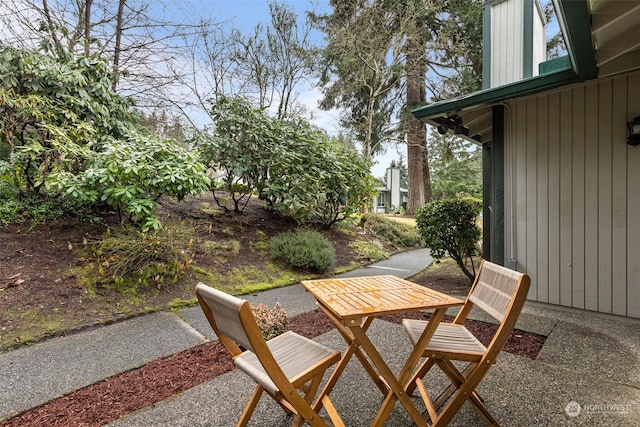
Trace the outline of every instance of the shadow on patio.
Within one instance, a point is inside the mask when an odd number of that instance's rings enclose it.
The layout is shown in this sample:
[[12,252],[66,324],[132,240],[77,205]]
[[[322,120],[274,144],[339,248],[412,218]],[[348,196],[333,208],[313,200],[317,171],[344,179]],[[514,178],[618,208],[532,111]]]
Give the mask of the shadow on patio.
[[[640,426],[640,321],[573,310],[560,310],[553,307],[527,302],[517,325],[518,329],[547,336],[546,342],[536,360],[503,352],[478,389],[486,401],[486,405],[503,426],[566,425],[611,425]],[[234,426],[254,386],[244,374],[234,371],[168,400],[114,422],[111,426],[145,426],[152,425],[195,426],[199,425]],[[347,426],[368,426],[381,403],[381,396],[355,357],[344,372],[331,396]],[[370,330],[370,336],[393,370],[399,370],[411,348],[402,326],[376,319]],[[287,426],[292,422],[270,399],[262,399],[252,419],[252,426]],[[466,403],[450,425],[455,426],[484,425],[483,421]],[[409,426],[411,422],[401,406],[397,404],[386,426]],[[316,338],[321,343],[343,351],[345,343],[335,330]],[[446,383],[444,377],[429,374],[426,384],[430,390],[441,389]],[[419,409],[425,409],[416,393],[414,400]]]

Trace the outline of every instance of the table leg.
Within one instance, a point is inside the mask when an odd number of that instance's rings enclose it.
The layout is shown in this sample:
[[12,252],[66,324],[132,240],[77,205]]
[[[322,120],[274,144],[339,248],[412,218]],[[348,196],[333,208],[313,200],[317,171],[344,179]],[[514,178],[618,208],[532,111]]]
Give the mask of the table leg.
[[394,374],[385,362],[375,347],[361,328],[357,327],[351,328],[359,343],[377,368],[381,375],[385,380],[390,389],[387,393],[384,403],[378,412],[371,426],[383,426],[391,411],[396,400],[399,400],[416,424],[418,426],[427,426],[426,421],[423,419],[421,414],[413,404],[398,381]]
[[351,328],[360,343],[387,382],[391,390],[387,394],[387,395],[371,426],[382,426],[390,414],[396,401],[399,400],[413,420],[417,426],[427,426],[426,420],[422,416],[408,396],[406,392],[411,375],[423,354],[426,347],[443,317],[447,308],[439,308],[432,314],[428,324],[404,365],[397,378],[388,367],[364,332],[358,328]]
[[[358,342],[350,329],[341,325],[337,329],[349,345],[348,352],[349,359],[354,354],[356,355],[362,366],[374,382],[384,397],[389,391],[389,387],[380,377],[377,371],[373,367],[368,359],[361,350]],[[361,328],[366,332],[372,322],[373,318],[370,317],[365,319]]]
[[[329,311],[325,309],[322,305],[318,304],[319,308],[325,313],[334,324],[339,333],[343,336],[348,346],[339,363],[333,371],[321,392],[313,408],[317,412],[323,407],[323,397],[327,395],[332,391],[340,376],[348,364],[354,353],[357,356],[362,365],[372,378],[383,395],[387,394],[389,389],[383,381],[379,378],[377,373],[360,349],[357,341],[349,328],[347,328]],[[372,316],[363,320],[360,327],[365,331],[367,331],[373,320]]]

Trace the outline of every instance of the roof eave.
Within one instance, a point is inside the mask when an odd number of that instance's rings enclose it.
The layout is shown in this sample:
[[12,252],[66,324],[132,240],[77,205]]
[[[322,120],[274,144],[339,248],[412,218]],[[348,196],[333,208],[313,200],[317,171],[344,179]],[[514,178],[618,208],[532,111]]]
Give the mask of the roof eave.
[[555,88],[579,81],[579,77],[572,68],[567,68],[550,74],[533,77],[506,85],[494,88],[487,89],[464,96],[450,100],[442,101],[412,110],[415,117],[419,119],[428,119],[447,114],[455,113],[480,106],[493,104],[508,99],[535,93]]

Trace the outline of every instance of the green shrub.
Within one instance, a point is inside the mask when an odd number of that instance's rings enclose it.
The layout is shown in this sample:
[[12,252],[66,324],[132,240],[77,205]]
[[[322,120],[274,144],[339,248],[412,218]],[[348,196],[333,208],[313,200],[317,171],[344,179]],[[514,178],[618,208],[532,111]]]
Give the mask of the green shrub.
[[[227,211],[241,212],[253,191],[270,209],[302,223],[319,223],[328,228],[357,212],[375,197],[375,179],[370,175],[371,159],[362,155],[348,142],[335,138],[301,118],[292,116],[280,119],[269,116],[268,112],[253,105],[247,99],[236,98],[222,98],[213,104],[211,114],[216,126],[214,134],[198,133],[192,142],[200,154],[202,162],[216,172],[218,183],[214,182],[211,187],[216,203]],[[222,200],[218,193],[224,190],[231,200]]]
[[357,253],[359,257],[366,259],[370,261],[376,261],[389,258],[389,256],[384,250],[382,243],[379,241],[368,242],[366,241],[354,241],[349,244],[349,247]]
[[113,231],[109,230],[102,239],[96,242],[90,242],[93,246],[93,252],[97,259],[100,274],[108,279],[118,289],[125,293],[132,291],[140,285],[145,286],[150,282],[158,286],[168,282],[175,282],[182,278],[193,263],[194,252],[191,248],[192,244],[192,229],[185,226],[174,226],[162,228],[155,232],[141,232],[130,227],[123,227]]
[[83,211],[81,204],[67,198],[59,197],[46,198],[38,194],[31,194],[33,195],[20,197],[16,196],[5,199],[0,198],[0,225],[5,226],[18,223],[30,223],[34,226],[49,220],[53,220],[66,215],[76,216]]
[[270,254],[271,258],[285,261],[295,268],[306,270],[321,272],[327,271],[332,267],[335,256],[335,250],[332,244],[320,233],[312,230],[299,229],[294,232],[283,233],[271,239],[270,244]]
[[378,214],[366,214],[362,216],[361,223],[366,230],[371,232],[381,239],[393,244],[398,247],[404,248],[417,246],[423,244],[422,238],[416,228],[387,218]]
[[143,231],[160,229],[161,224],[155,213],[158,201],[163,196],[175,197],[181,201],[188,195],[198,195],[207,188],[209,180],[205,172],[205,168],[194,153],[174,141],[132,130],[125,140],[110,139],[104,142],[104,151],[93,155],[86,170],[74,175],[67,173],[50,173],[50,182],[70,197],[86,203],[100,203],[109,205],[129,214],[131,219],[136,220]]
[[287,331],[288,325],[288,318],[285,310],[278,304],[273,307],[269,307],[265,304],[261,303],[256,305],[250,305],[259,328],[265,340],[268,340],[282,334]]
[[[51,192],[49,178],[54,172],[72,176],[84,170],[90,156],[102,150],[104,141],[108,139],[121,139],[137,121],[135,116],[131,111],[132,99],[122,97],[113,91],[112,86],[118,77],[106,60],[96,55],[78,56],[49,39],[38,52],[5,46],[0,47],[0,124],[2,138],[2,159],[6,159],[10,174],[0,173],[0,180],[8,179],[24,194]],[[51,54],[52,49],[56,51],[56,55]]]
[[[454,259],[466,276],[473,281],[475,274],[475,268],[471,257],[476,253],[478,242],[481,236],[481,231],[477,224],[478,217],[482,206],[482,200],[468,197],[464,198],[438,200],[428,203],[416,211],[416,220],[418,228],[431,254],[436,260],[448,255]],[[472,272],[468,270],[466,266],[467,259],[471,259]]]

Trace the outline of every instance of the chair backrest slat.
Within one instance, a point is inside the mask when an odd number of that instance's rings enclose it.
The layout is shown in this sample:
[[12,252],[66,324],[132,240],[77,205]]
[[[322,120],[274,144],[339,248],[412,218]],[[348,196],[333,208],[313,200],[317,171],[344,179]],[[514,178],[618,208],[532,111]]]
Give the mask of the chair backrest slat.
[[523,274],[492,263],[485,260],[482,264],[478,278],[474,287],[469,296],[469,300],[500,322],[502,322],[509,309],[517,287],[523,278]]
[[254,351],[253,346],[244,329],[240,315],[240,310],[243,304],[247,304],[249,302],[207,286],[197,286],[197,293],[205,302],[213,312],[215,320],[216,332],[227,336],[246,349]]

